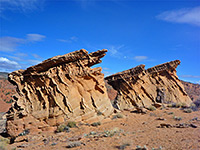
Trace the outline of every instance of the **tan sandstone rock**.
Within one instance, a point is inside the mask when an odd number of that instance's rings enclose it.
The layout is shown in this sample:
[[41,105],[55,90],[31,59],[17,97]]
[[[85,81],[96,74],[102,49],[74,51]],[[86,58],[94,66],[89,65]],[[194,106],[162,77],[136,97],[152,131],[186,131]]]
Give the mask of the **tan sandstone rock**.
[[145,70],[145,65],[140,65],[136,67],[110,76],[105,78],[108,83],[118,92],[116,98],[114,102],[114,106],[119,109],[128,109],[128,110],[136,108],[136,109],[141,108],[148,108],[152,105],[159,107],[158,103],[169,103],[173,102],[178,103],[184,103],[188,105],[192,102],[187,94],[184,89],[184,87],[178,78],[176,74],[176,68],[180,63],[179,59],[174,61],[168,62]]
[[[7,114],[7,132],[12,136],[16,136],[24,130],[27,129],[36,128],[40,130],[61,124],[69,120],[88,122],[95,120],[101,120],[109,115],[114,111],[107,94],[104,81],[104,74],[101,73],[101,67],[95,68],[89,68],[92,66],[101,62],[100,58],[104,57],[107,50],[103,49],[89,54],[86,50],[82,49],[65,55],[55,57],[48,59],[37,65],[30,67],[25,70],[20,70],[10,73],[8,78],[11,83],[17,86],[17,95],[14,95],[15,101]],[[97,112],[102,112],[101,116],[97,115]]]

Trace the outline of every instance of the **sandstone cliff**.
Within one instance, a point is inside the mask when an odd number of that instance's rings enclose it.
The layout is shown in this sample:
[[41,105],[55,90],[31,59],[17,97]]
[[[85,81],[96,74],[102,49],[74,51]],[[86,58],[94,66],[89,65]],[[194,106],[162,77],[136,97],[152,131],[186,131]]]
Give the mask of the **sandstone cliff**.
[[[25,129],[36,130],[45,130],[49,128],[63,123],[69,120],[88,122],[88,123],[98,121],[108,116],[114,111],[107,94],[104,81],[104,74],[101,73],[102,69],[100,67],[91,69],[90,67],[101,62],[100,58],[104,57],[107,50],[103,49],[89,54],[86,50],[82,49],[65,55],[55,57],[48,59],[37,65],[30,67],[25,70],[19,70],[9,74],[8,79],[11,83],[17,86],[16,90],[17,94],[14,97],[15,101],[7,114],[7,132],[12,136],[16,136]],[[99,111],[103,115],[97,115]]]
[[145,70],[145,65],[140,65],[136,67],[110,76],[105,78],[108,83],[118,92],[116,98],[114,102],[114,106],[119,109],[126,109],[143,108],[148,108],[152,105],[158,106],[159,103],[167,103],[176,102],[184,103],[188,105],[192,102],[185,91],[183,86],[176,74],[176,68],[180,63],[179,59],[174,61],[168,62]]

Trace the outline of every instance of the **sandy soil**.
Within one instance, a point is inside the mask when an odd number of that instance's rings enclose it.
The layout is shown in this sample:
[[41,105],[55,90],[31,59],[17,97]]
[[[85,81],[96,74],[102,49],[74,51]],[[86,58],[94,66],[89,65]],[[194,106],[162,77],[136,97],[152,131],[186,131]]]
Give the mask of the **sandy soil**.
[[0,112],[7,112],[11,106],[11,104],[9,103],[3,102],[5,101],[0,100]]
[[[75,142],[75,143],[82,144],[78,147],[70,148],[76,150],[80,149],[85,150],[110,150],[121,149],[132,150],[136,149],[136,146],[145,146],[149,149],[162,147],[162,150],[200,150],[200,111],[189,113],[184,113],[183,111],[176,108],[167,109],[152,111],[148,111],[147,114],[139,114],[132,112],[125,111],[121,113],[123,116],[123,118],[111,119],[106,119],[102,122],[100,126],[96,127],[91,126],[83,124],[78,126],[78,128],[71,128],[69,133],[64,132],[58,133],[54,133],[49,131],[37,133],[31,133],[25,136],[21,136],[15,140],[18,141],[25,139],[26,141],[16,143],[9,145],[9,149],[15,148],[18,149],[33,149],[40,150],[42,149],[47,150],[51,149],[54,150],[58,150],[66,149],[67,144]],[[178,128],[174,125],[184,123],[190,125],[192,124],[198,126],[195,128],[190,126],[186,128]],[[173,127],[167,128],[158,128],[162,123],[169,124]],[[179,121],[174,119],[174,116],[183,118]],[[110,133],[115,133],[110,138]],[[106,134],[109,137],[105,137]]]

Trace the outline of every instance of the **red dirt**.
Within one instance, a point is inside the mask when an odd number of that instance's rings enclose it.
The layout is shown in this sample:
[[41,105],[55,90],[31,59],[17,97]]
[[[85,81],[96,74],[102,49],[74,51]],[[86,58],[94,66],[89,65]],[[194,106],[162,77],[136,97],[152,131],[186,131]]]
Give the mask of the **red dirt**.
[[0,100],[0,112],[7,112],[11,106],[11,104],[9,103],[5,103],[5,102]]
[[[24,149],[41,149],[48,150],[50,149],[55,150],[60,149],[58,150],[66,149],[67,142],[70,138],[82,142],[81,146],[71,149],[94,150],[112,150],[119,149],[118,145],[119,146],[123,144],[130,144],[126,148],[126,150],[134,150],[138,145],[142,146],[146,145],[147,148],[151,150],[153,148],[158,148],[162,145],[162,150],[200,150],[200,121],[190,121],[195,117],[199,117],[200,111],[189,113],[185,113],[181,110],[173,108],[161,110],[152,111],[148,111],[145,115],[128,112],[127,111],[120,113],[124,115],[124,118],[116,119],[113,120],[109,119],[104,120],[100,126],[96,127],[89,126],[83,125],[78,125],[78,128],[71,128],[71,131],[68,133],[63,132],[61,133],[46,132],[36,133],[22,137],[21,139],[27,138],[29,142],[21,142],[15,143],[9,146],[9,148],[21,147],[24,146],[23,150]],[[120,132],[116,134],[111,137],[87,137],[86,135],[90,133],[103,132],[112,130],[117,128]],[[181,123],[194,124],[198,126],[197,128],[187,127],[189,128],[157,128],[162,123],[173,125]],[[177,116],[182,117],[182,121],[177,121],[173,119],[173,115]],[[158,117],[166,119],[167,120],[157,120]],[[168,113],[172,112],[175,114],[169,115]]]

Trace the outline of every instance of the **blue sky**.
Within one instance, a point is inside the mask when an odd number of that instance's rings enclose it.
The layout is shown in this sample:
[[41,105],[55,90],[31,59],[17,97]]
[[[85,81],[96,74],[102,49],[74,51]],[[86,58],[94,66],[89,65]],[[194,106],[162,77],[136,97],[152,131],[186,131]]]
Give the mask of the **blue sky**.
[[32,65],[34,65],[48,58],[58,55],[62,55],[83,48],[91,52],[101,49],[108,49],[107,55],[103,58],[103,62],[96,66],[101,66],[105,75],[108,75],[134,67],[140,64],[145,64],[146,68],[166,62],[177,59],[181,60],[181,64],[177,69],[177,74],[181,79],[195,83],[200,83],[200,0],[175,0],[177,1],[167,0],[163,1],[159,0],[149,0],[142,1],[136,0],[132,1],[116,0],[27,0],[0,0],[0,71],[4,71],[9,72],[20,69],[24,69]]

